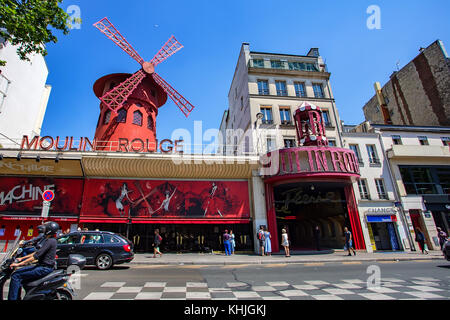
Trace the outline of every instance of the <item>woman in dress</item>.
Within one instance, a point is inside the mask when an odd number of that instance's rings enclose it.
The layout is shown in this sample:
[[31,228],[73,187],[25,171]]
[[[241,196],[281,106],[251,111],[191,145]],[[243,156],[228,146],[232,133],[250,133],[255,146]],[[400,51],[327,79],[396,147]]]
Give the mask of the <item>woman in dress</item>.
[[232,230],[230,230],[230,238],[231,250],[231,254],[234,254],[235,252],[235,236]]
[[265,253],[267,256],[271,256],[272,249],[271,248],[271,235],[269,231],[268,231],[266,227],[264,228],[265,244],[264,242]]
[[281,245],[284,247],[285,251],[285,255],[286,257],[290,257],[289,248],[289,242],[287,233],[285,229],[282,229],[282,241]]

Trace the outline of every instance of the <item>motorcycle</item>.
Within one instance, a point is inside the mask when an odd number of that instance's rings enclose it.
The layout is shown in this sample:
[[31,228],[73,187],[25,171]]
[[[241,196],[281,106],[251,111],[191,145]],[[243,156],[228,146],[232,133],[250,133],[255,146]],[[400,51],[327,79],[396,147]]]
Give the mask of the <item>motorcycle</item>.
[[[73,296],[76,295],[69,281],[71,274],[63,270],[56,270],[42,278],[28,282],[22,284],[25,291],[25,295],[21,300],[73,300]],[[20,234],[9,251],[2,260],[0,264],[0,300],[3,300],[3,289],[6,282],[11,276],[14,271],[10,266],[22,254],[23,250],[19,241]],[[73,266],[83,269],[86,263],[86,260],[84,256],[74,254],[69,256],[68,263],[68,267]]]

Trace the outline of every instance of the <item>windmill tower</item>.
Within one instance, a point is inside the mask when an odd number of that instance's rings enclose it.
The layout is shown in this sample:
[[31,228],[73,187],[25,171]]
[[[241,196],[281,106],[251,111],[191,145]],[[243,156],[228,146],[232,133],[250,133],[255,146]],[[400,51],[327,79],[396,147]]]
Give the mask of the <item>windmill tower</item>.
[[[93,25],[140,64],[141,68],[133,74],[119,73],[107,75],[97,80],[94,85],[94,92],[101,101],[100,106],[100,114],[96,129],[95,136],[97,143],[97,150],[120,151],[120,144],[126,140],[128,151],[156,151],[156,119],[158,112],[158,108],[164,105],[168,95],[187,118],[195,107],[172,87],[159,75],[155,71],[155,67],[183,47],[172,35],[150,61],[145,61],[127,41],[106,17]],[[140,149],[143,142],[144,148]]]

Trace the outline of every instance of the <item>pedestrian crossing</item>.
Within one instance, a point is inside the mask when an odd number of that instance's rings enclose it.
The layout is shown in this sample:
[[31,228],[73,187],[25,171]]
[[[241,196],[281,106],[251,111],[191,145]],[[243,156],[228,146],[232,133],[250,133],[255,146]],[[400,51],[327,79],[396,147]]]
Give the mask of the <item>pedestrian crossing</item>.
[[292,283],[284,281],[254,283],[238,282],[227,282],[222,286],[212,286],[206,282],[187,282],[183,284],[167,282],[144,282],[140,285],[130,284],[125,281],[113,281],[105,282],[91,292],[79,298],[83,300],[208,300],[429,300],[450,300],[449,282],[429,277],[416,277],[408,280],[389,278],[383,279],[379,286],[368,286],[365,279],[345,279],[338,282],[330,282],[322,280],[309,280]]

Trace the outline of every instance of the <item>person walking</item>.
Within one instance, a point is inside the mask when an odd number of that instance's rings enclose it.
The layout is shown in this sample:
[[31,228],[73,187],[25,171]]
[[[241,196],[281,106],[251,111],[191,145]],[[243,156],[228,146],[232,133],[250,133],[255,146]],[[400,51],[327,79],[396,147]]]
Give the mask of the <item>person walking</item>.
[[416,236],[415,240],[418,242],[420,250],[421,250],[423,255],[425,253],[428,254],[428,250],[425,243],[425,236],[424,234],[419,227],[416,230]]
[[154,237],[153,245],[154,249],[154,253],[153,258],[156,258],[157,253],[158,254],[159,254],[161,258],[163,254],[160,252],[159,247],[161,243],[162,239],[162,238],[159,233],[159,229],[156,229],[154,232],[155,236]]
[[439,227],[437,227],[437,233],[441,250],[442,252],[443,248],[443,247],[448,238],[447,234]]
[[353,251],[353,253],[356,257],[356,252],[354,248],[353,247],[352,239],[352,235],[350,231],[349,231],[347,227],[344,228],[345,243],[345,247],[348,252],[348,256],[351,256],[351,251]]
[[231,229],[229,234],[230,236],[230,244],[231,254],[233,254],[234,256],[235,250],[235,235]]
[[288,233],[287,235],[286,229],[282,229],[282,241],[281,245],[283,246],[285,251],[285,255],[286,257],[290,257],[289,244]]
[[226,229],[223,235],[223,242],[225,250],[225,255],[231,255],[231,242],[230,244],[231,237],[227,230]]
[[257,235],[259,243],[261,256],[264,256],[265,238],[264,231],[264,226],[261,225]]
[[314,230],[314,237],[316,249],[318,251],[322,250],[320,248],[320,240],[321,234],[319,226],[316,226]]
[[268,231],[266,227],[264,227],[264,236],[265,240],[264,247],[265,253],[267,256],[271,256],[272,249],[271,248],[271,235],[269,231]]

